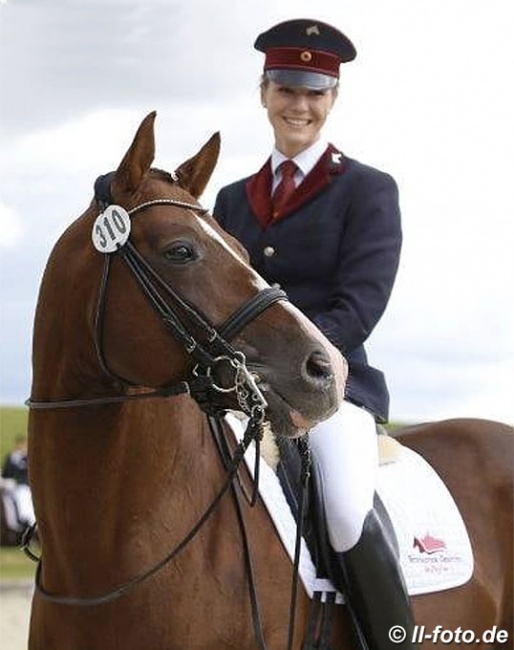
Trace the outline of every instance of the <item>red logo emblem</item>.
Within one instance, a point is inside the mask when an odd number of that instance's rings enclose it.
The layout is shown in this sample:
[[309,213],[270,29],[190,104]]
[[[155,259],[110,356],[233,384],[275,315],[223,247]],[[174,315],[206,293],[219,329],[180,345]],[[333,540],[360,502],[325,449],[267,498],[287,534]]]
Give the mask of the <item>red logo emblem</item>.
[[424,537],[414,537],[413,547],[418,549],[420,553],[432,554],[436,552],[442,551],[446,549],[446,544],[443,540],[439,539],[432,536],[427,532]]

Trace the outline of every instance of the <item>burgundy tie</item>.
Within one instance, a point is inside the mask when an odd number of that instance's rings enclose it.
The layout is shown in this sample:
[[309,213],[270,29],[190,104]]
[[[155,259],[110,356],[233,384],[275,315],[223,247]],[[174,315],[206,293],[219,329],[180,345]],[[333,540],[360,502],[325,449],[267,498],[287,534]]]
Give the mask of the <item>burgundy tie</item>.
[[273,218],[277,218],[281,213],[289,198],[296,188],[294,179],[294,175],[298,168],[294,161],[291,160],[287,160],[280,164],[279,168],[281,171],[281,180],[274,192],[272,197],[273,211]]

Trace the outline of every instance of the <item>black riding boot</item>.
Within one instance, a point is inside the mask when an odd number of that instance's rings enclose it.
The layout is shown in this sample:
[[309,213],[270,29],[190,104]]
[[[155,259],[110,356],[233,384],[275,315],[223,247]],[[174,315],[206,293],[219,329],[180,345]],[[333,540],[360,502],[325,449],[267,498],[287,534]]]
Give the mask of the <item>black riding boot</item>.
[[[348,596],[350,611],[358,629],[357,634],[361,640],[361,645],[372,650],[406,650],[418,647],[413,641],[414,621],[404,580],[395,551],[386,536],[381,523],[373,509],[366,517],[361,537],[356,545],[350,551],[336,554],[345,592]],[[405,633],[405,640],[400,640]]]

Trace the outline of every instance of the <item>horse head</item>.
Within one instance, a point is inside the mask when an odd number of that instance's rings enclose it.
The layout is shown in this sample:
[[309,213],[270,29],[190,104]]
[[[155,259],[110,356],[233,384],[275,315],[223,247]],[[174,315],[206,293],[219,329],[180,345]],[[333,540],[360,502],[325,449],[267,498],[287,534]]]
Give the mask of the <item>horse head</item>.
[[[245,318],[240,309],[270,287],[250,266],[242,245],[225,233],[197,201],[212,174],[219,153],[220,135],[214,134],[198,153],[178,167],[173,174],[152,168],[155,152],[154,129],[155,112],[145,117],[117,170],[109,178],[108,203],[116,207],[120,228],[131,232],[111,253],[102,253],[98,243],[93,247],[95,229],[107,237],[98,221],[106,212],[96,196],[87,210],[60,239],[49,260],[41,290],[34,339],[46,343],[34,346],[34,379],[33,398],[57,399],[96,396],[114,391],[133,391],[135,387],[163,387],[188,378],[199,362],[183,337],[210,346],[205,337],[218,339],[217,334],[236,312],[243,324],[231,329],[231,346],[240,354],[268,405],[267,416],[277,434],[298,435],[335,411],[343,394],[347,366],[339,353],[306,317],[284,299],[274,298]],[[231,362],[216,361],[217,384],[223,389],[231,370]],[[238,408],[231,391],[220,390],[227,407]],[[53,388],[47,388],[50,368],[54,379]],[[224,349],[214,359],[225,359]]]

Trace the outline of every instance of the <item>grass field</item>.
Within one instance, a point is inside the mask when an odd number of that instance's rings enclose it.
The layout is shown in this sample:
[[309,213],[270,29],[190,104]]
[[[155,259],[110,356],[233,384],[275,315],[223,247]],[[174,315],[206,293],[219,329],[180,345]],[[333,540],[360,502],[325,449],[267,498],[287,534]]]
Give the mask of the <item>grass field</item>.
[[0,547],[0,582],[11,582],[21,580],[25,581],[33,579],[35,570],[36,564],[25,555],[19,548],[11,547]]
[[[24,407],[0,407],[0,456],[2,464],[5,457],[12,449],[16,436],[27,432],[27,426],[28,410]],[[0,581],[26,580],[33,577],[35,564],[27,558],[23,552],[16,548],[0,547]]]
[[24,407],[6,407],[0,407],[0,455],[2,462],[7,453],[11,451],[16,436],[22,434],[26,434],[27,430],[28,409]]

